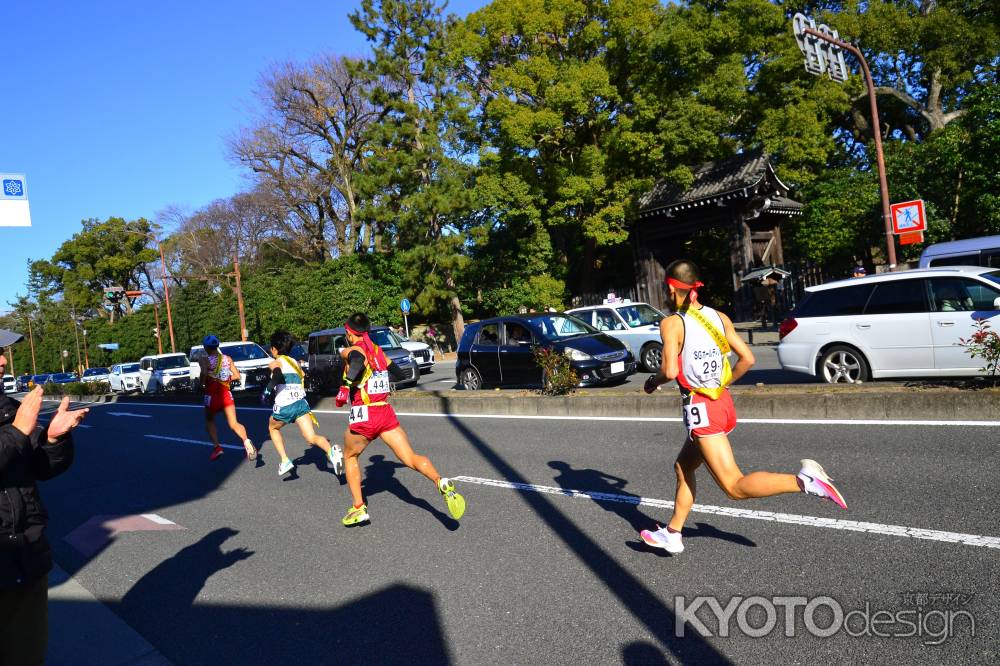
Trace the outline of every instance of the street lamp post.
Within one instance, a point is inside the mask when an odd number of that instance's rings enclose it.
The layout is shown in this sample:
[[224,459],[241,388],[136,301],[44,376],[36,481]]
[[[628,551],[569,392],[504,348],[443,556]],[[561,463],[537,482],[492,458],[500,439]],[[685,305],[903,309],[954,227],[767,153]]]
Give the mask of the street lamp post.
[[235,289],[237,298],[240,324],[241,341],[246,342],[248,338],[248,332],[246,327],[244,307],[241,286],[241,277],[238,259],[238,255],[234,254]]
[[172,316],[166,265],[165,262],[165,256],[161,244],[153,233],[126,229],[127,233],[139,234],[151,239],[157,247],[160,255],[161,263],[161,278],[165,299],[169,333],[170,337],[171,351],[176,353],[175,339],[172,321]]
[[35,349],[33,341],[33,335],[31,325],[30,317],[26,317],[27,325],[29,333],[29,342],[31,351],[32,365],[32,373],[33,375],[37,374],[36,362],[35,359]]
[[[826,42],[854,55],[860,63],[867,89],[871,113],[884,226],[886,237],[887,259],[890,271],[895,270],[897,262],[890,210],[890,199],[886,174],[878,109],[874,82],[867,62],[860,50],[852,44],[841,39],[835,31],[831,34],[827,31],[814,29],[814,24],[801,14],[797,14],[792,22],[797,37],[804,35]],[[806,57],[806,69],[812,73],[821,73],[825,66],[823,54],[816,51],[811,51],[804,37],[800,43],[800,47]],[[830,59],[830,77],[842,81],[846,79],[846,68],[843,64],[843,58],[840,54],[839,63]],[[843,71],[843,75],[833,75],[838,64]],[[825,26],[819,26],[826,30],[830,30]]]
[[75,314],[75,310],[71,310],[71,315],[73,322],[77,362],[77,371],[82,375],[82,364],[80,352],[79,335],[78,327],[80,326]]
[[89,355],[87,341],[87,330],[83,327],[82,331],[84,342],[84,360],[85,368],[89,370]]

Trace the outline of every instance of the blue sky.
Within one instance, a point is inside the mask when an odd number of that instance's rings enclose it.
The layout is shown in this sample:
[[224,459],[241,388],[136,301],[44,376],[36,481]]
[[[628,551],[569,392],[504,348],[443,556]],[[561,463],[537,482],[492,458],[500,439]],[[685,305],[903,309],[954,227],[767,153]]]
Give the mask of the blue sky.
[[[354,0],[299,0],[289,3],[219,0],[211,2],[130,2],[103,1],[6,3],[0,23],[0,43],[6,64],[0,82],[0,171],[27,174],[33,227],[0,229],[0,313],[18,293],[26,294],[27,259],[49,258],[61,243],[79,230],[81,219],[117,216],[151,218],[171,204],[196,209],[215,199],[231,195],[246,186],[244,170],[228,161],[226,139],[254,117],[253,93],[260,74],[277,62],[307,60],[323,52],[357,56],[368,52],[366,43],[346,17],[360,3]],[[448,11],[463,15],[485,4],[487,0],[451,0]]]

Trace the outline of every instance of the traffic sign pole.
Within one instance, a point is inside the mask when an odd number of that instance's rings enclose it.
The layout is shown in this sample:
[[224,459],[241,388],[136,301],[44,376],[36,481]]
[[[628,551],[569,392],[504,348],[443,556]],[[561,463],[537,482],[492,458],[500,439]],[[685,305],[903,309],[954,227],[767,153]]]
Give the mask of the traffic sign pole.
[[404,320],[404,324],[405,336],[409,339],[408,313],[410,312],[411,304],[409,300],[405,298],[403,298],[400,303],[400,307]]

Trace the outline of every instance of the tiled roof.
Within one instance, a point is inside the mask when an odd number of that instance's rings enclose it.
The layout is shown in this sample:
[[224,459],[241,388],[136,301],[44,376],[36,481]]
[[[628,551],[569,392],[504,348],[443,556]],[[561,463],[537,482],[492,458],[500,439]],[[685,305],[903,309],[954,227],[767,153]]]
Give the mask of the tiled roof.
[[658,181],[651,191],[639,198],[640,211],[648,211],[691,202],[713,197],[756,185],[764,178],[769,167],[769,156],[760,152],[751,152],[738,154],[723,160],[703,164],[694,170],[694,180],[691,186],[685,191],[672,182],[664,180]]

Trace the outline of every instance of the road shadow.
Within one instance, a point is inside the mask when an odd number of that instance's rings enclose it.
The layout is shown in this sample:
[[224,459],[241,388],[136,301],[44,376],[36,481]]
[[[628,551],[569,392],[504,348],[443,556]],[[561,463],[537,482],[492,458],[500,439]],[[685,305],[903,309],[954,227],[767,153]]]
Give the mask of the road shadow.
[[552,479],[565,490],[573,490],[622,496],[622,500],[603,500],[597,497],[591,497],[600,507],[624,520],[637,532],[643,529],[655,529],[655,521],[638,509],[640,496],[629,493],[624,490],[628,480],[597,470],[588,468],[575,469],[569,464],[562,461],[549,461],[547,465],[559,473]]
[[[384,492],[388,492],[403,502],[428,512],[450,531],[456,531],[459,527],[459,522],[422,498],[414,496],[404,484],[396,478],[396,470],[409,470],[405,465],[389,460],[382,453],[370,457],[368,464],[364,469],[363,480],[363,493],[366,499],[371,496]],[[414,471],[414,483],[427,483],[426,479]]]
[[[730,664],[730,660],[696,632],[689,629],[682,638],[677,635],[675,613],[640,580],[572,522],[544,493],[524,492],[520,496],[528,506],[564,544],[618,600],[622,609],[632,614],[645,628],[681,664]],[[441,413],[448,415],[448,420],[454,428],[505,481],[526,484],[530,483],[488,443],[469,429],[459,418],[455,417],[448,396],[440,395],[439,402]]]
[[650,643],[641,641],[636,641],[625,646],[622,650],[622,662],[624,666],[668,666],[669,663],[660,649]]

